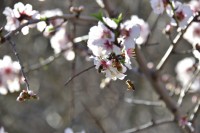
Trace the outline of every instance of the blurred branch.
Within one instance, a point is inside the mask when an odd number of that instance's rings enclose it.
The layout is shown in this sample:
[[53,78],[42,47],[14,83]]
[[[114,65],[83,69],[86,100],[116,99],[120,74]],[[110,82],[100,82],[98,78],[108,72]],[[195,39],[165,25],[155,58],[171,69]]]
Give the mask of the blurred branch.
[[177,46],[182,38],[184,34],[193,21],[197,19],[198,16],[199,18],[200,14],[200,13],[197,13],[194,17],[190,17],[192,18],[190,19],[188,24],[186,28],[180,31],[173,41],[172,42],[168,49],[160,61],[156,67],[156,70],[161,70],[165,64],[168,60],[171,54]]
[[47,22],[51,20],[58,19],[65,19],[71,21],[77,22],[78,21],[89,23],[94,23],[98,22],[93,18],[88,16],[81,16],[77,17],[76,15],[72,14],[65,14],[61,16],[55,16],[43,19],[35,19],[28,21],[28,22],[21,25],[16,29],[8,33],[4,36],[2,38],[4,41],[0,42],[2,43],[7,40],[9,40],[7,39],[14,35],[18,32],[24,27],[29,25],[37,23],[41,21],[45,21]]
[[101,123],[92,113],[88,107],[82,102],[81,102],[83,106],[86,111],[92,118],[96,124],[102,131],[102,133],[106,133],[106,132]]
[[104,4],[104,8],[107,12],[109,16],[109,17],[113,18],[117,16],[117,14],[112,6],[111,2],[109,1],[111,0],[102,0],[103,4]]
[[15,54],[16,57],[21,67],[21,73],[24,79],[24,83],[25,81],[27,91],[31,90],[29,89],[29,85],[28,80],[24,71],[24,67],[20,57],[19,56],[19,55],[16,49],[16,45],[15,42],[13,42],[10,38],[8,39],[7,39],[9,43],[10,44],[14,54]]
[[133,133],[141,131],[146,130],[155,126],[157,126],[165,124],[174,122],[173,118],[167,118],[163,119],[154,121],[153,120],[143,125],[133,128],[120,132],[118,133]]
[[197,69],[194,74],[193,76],[185,87],[182,88],[179,96],[177,104],[180,106],[181,105],[186,93],[187,93],[195,80],[200,73],[200,70],[198,69]]
[[125,98],[125,102],[138,105],[152,106],[163,106],[163,102],[158,101],[154,101],[142,100],[137,99]]
[[[194,107],[193,112],[190,116],[189,119],[194,124],[197,119],[197,117],[200,114],[200,100],[198,99],[198,101],[197,101],[196,106]],[[198,97],[199,98],[199,97]]]
[[[64,49],[66,50],[62,50],[60,53],[52,55],[45,59],[41,61],[40,62],[40,63],[35,64],[28,66],[30,67],[24,70],[24,71],[28,73],[28,72],[37,70],[45,66],[50,64],[62,55],[62,53],[66,51],[67,50],[69,49]],[[74,38],[73,41],[74,39],[74,43],[78,43],[82,41],[84,41],[88,39],[88,35],[84,35],[84,36]]]
[[87,71],[95,67],[95,65],[93,65],[91,66],[76,74],[69,78],[69,80],[65,83],[65,87],[66,86],[75,78]]
[[[181,114],[180,107],[179,109],[175,101],[169,96],[166,88],[159,79],[159,75],[158,71],[157,71],[152,68],[148,68],[147,66],[147,62],[140,48],[136,44],[136,58],[138,62],[139,66],[143,72],[146,76],[149,81],[152,85],[154,89],[160,97],[160,98],[166,105],[166,106],[173,115],[176,122],[178,125],[183,115]],[[189,132],[192,132],[188,129],[190,128],[187,128]],[[182,127],[181,129],[184,131],[185,131]]]

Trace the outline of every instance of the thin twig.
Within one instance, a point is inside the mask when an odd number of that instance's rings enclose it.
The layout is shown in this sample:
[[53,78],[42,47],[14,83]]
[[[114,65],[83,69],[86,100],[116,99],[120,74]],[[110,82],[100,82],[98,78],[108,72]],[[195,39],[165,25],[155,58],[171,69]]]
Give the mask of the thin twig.
[[87,71],[95,67],[95,65],[93,65],[91,66],[76,74],[69,78],[69,80],[65,83],[65,87],[66,86],[75,78]]
[[24,83],[25,81],[27,91],[31,90],[29,89],[29,85],[28,80],[24,71],[23,63],[22,62],[16,49],[16,45],[15,42],[13,42],[9,37],[8,41],[11,46],[12,49],[14,54],[15,54],[16,57],[21,67],[21,73],[24,78]]
[[[146,76],[150,83],[152,84],[153,88],[157,93],[160,97],[160,99],[164,102],[166,106],[173,115],[174,117],[175,122],[176,122],[178,126],[180,121],[183,115],[182,114],[175,101],[169,96],[166,88],[164,84],[159,80],[157,79],[160,79],[159,75],[159,71],[157,71],[153,68],[148,68],[147,66],[147,62],[144,56],[139,47],[139,46],[136,45],[136,58],[138,62],[139,66],[143,72]],[[191,133],[193,132],[188,127],[185,129],[184,129],[179,126],[182,131],[186,131],[186,130]]]
[[28,22],[21,25],[16,29],[8,33],[4,36],[2,37],[5,41],[9,39],[7,38],[9,38],[14,35],[22,29],[23,27],[33,24],[43,21],[47,21],[57,19],[62,19],[74,21],[76,21],[74,22],[78,21],[90,23],[95,23],[97,22],[94,18],[86,16],[79,16],[77,19],[76,15],[72,14],[65,14],[61,16],[55,16],[44,19],[35,19],[28,21]]
[[179,32],[178,34],[173,41],[164,55],[156,67],[156,70],[161,70],[169,58],[174,49],[176,48],[182,38],[184,34],[188,28],[192,23],[195,19],[196,21],[196,18],[200,15],[198,12],[194,17],[190,17],[192,18],[190,19],[188,24],[186,28]]
[[125,102],[138,105],[152,106],[163,106],[163,103],[159,101],[151,101],[145,100],[135,99],[127,98],[126,97]]
[[141,131],[146,130],[155,126],[157,126],[165,124],[174,122],[173,118],[167,118],[163,119],[154,121],[151,121],[145,124],[138,127],[132,128],[124,131],[118,132],[121,133],[133,133]]
[[27,74],[28,72],[37,70],[45,66],[51,64],[54,60],[55,62],[55,59],[59,58],[62,54],[62,52],[57,54],[52,55],[45,59],[41,61],[39,62],[41,63],[34,64],[32,65],[28,68],[24,70]]
[[190,115],[189,120],[194,124],[196,120],[198,115],[199,115],[200,111],[200,100],[198,99],[197,103],[193,110],[193,113]]
[[98,127],[102,130],[102,133],[106,133],[105,130],[102,125],[100,121],[95,117],[87,106],[82,102],[81,102],[83,106],[86,111],[92,118],[95,122]]
[[[37,70],[45,66],[50,64],[60,57],[64,51],[65,52],[67,49],[68,51],[68,48],[63,50],[59,53],[55,54],[54,54],[43,60],[36,64],[30,65],[30,67],[24,70],[27,74],[28,72]],[[88,39],[88,35],[83,35],[85,36],[82,36],[74,38],[74,43],[78,43],[82,41],[84,41]]]
[[109,17],[113,18],[116,17],[117,14],[116,14],[114,9],[111,5],[110,0],[102,0],[103,4],[104,4],[104,8],[107,12],[109,16]]

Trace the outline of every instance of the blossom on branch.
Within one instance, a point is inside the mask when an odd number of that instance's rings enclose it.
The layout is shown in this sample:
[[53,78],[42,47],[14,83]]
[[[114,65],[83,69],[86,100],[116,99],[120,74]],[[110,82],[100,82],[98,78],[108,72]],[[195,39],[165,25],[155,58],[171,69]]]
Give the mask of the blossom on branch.
[[[199,63],[196,63],[194,58],[190,57],[190,58],[188,57],[178,62],[176,66],[175,70],[177,74],[177,79],[178,79],[182,86],[183,87],[187,87],[189,84],[194,75],[194,73],[198,68],[199,70]],[[199,77],[198,75],[192,83],[190,87],[190,91],[193,92],[199,91],[200,89],[200,75]]]
[[150,28],[148,24],[149,23],[147,23],[142,19],[137,16],[138,15],[133,15],[132,17],[131,15],[131,20],[132,24],[139,25],[140,27],[140,33],[139,31],[140,35],[138,38],[137,37],[135,42],[138,44],[142,44],[145,43],[147,39],[149,34],[150,34]]
[[91,57],[94,59],[94,63],[96,67],[100,73],[105,73],[106,77],[114,80],[119,79],[123,80],[124,79],[126,75],[124,74],[127,70],[127,68],[131,69],[131,63],[130,58],[135,56],[135,48],[136,42],[135,44],[136,39],[140,37],[141,28],[139,24],[133,23],[134,20],[129,20],[123,23],[118,23],[118,24],[113,20],[109,18],[104,18],[103,16],[102,21],[98,22],[98,26],[92,26],[89,32],[88,47],[92,52],[94,56],[95,57]]
[[65,59],[69,61],[74,60],[75,56],[75,54],[73,50],[73,46],[72,42],[70,42],[69,38],[66,33],[66,29],[62,28],[58,30],[55,34],[55,35],[52,36],[50,40],[51,44],[51,47],[55,50],[53,51],[57,54],[63,52],[63,54],[65,58]]
[[4,95],[8,93],[9,90],[12,93],[16,91],[19,91],[20,89],[20,83],[22,82],[21,79],[20,70],[21,68],[18,62],[14,61],[14,63],[11,59],[10,56],[4,56],[2,60],[0,60],[0,94],[3,94]]
[[[64,20],[62,19],[54,19],[46,21],[42,21],[38,23],[37,24],[37,29],[41,32],[43,32],[44,36],[49,36],[55,34],[56,30],[58,30],[63,26]],[[39,16],[38,14],[38,18],[42,19],[46,20],[45,19],[50,17],[59,16],[63,15],[63,12],[59,9],[52,9],[54,10],[49,10],[41,12]]]
[[[32,5],[28,4],[24,5],[23,3],[19,2],[14,5],[14,9],[9,8],[11,7],[6,7],[4,11],[3,12],[4,16],[5,15],[7,19],[7,24],[5,26],[5,30],[10,31],[12,31],[19,27],[20,25],[27,22],[32,19],[35,19],[38,13],[38,12],[32,9]],[[32,26],[26,26],[21,29],[21,32],[25,35],[29,33],[29,28]]]
[[189,19],[193,16],[193,12],[189,5],[185,4],[183,4],[177,1],[178,2],[176,2],[172,5],[174,6],[173,8],[175,9],[170,8],[172,7],[167,8],[167,13],[171,18],[171,25],[174,26],[178,26],[183,29],[187,26],[188,22]]

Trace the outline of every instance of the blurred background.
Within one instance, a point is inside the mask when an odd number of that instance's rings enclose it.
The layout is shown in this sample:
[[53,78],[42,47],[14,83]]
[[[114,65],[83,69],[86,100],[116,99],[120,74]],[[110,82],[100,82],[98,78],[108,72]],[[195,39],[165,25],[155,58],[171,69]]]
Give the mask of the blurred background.
[[[125,99],[135,99],[158,102],[159,98],[152,88],[147,79],[143,76],[132,71],[127,72],[127,79],[133,80],[136,90],[134,91],[127,91],[127,87],[124,81],[119,80],[111,82],[108,86],[103,89],[99,87],[104,75],[99,73],[94,68],[77,77],[65,87],[64,84],[72,74],[77,73],[93,65],[93,61],[87,61],[85,54],[79,51],[77,54],[75,61],[67,61],[62,55],[50,64],[33,71],[29,71],[27,74],[31,89],[38,94],[40,100],[32,100],[20,103],[15,101],[20,92],[12,93],[5,95],[0,95],[0,126],[3,126],[8,133],[64,133],[65,128],[70,127],[76,132],[84,130],[88,133],[115,133],[139,126],[153,120],[168,118],[171,116],[168,110],[160,104],[151,106],[147,105],[134,104],[126,101]],[[165,14],[159,17],[153,13],[148,0],[109,0],[118,13],[122,12],[125,18],[129,19],[131,15],[136,15],[148,22],[152,30],[150,37],[149,44],[157,43],[157,45],[147,46],[143,50],[148,61],[157,64],[160,59],[168,47],[170,43],[162,32],[163,29],[170,20]],[[29,34],[24,37],[21,33],[12,38],[17,43],[17,49],[26,69],[31,65],[39,63],[40,60],[45,59],[54,54],[54,52],[50,45],[50,41],[35,29],[31,29]],[[88,16],[99,11],[100,7],[95,0],[34,0],[30,1],[26,0],[20,0],[25,4],[29,3],[33,5],[33,9],[41,11],[59,8],[65,13],[69,13],[69,8],[72,2],[74,7],[83,5],[86,8],[82,14]],[[148,129],[140,132],[143,133],[179,133],[181,132],[174,123],[170,123]],[[164,68],[162,72],[175,76],[174,69],[177,61],[188,55],[173,55]],[[0,23],[3,27],[6,23],[6,18],[2,13],[6,6],[13,8],[14,3],[20,2],[17,0],[1,0],[0,9]],[[0,54],[1,58],[5,55],[10,55],[13,60],[17,60],[7,42],[0,46]],[[81,24],[77,26],[76,37],[87,35],[92,24]],[[182,108],[187,113],[191,106],[191,94],[186,99]],[[192,47],[183,39],[177,49],[183,50]],[[87,42],[84,41],[73,45],[86,49]],[[72,24],[68,23],[67,27],[70,35]],[[137,63],[133,58],[132,63],[137,69]],[[156,25],[153,24],[158,20]]]

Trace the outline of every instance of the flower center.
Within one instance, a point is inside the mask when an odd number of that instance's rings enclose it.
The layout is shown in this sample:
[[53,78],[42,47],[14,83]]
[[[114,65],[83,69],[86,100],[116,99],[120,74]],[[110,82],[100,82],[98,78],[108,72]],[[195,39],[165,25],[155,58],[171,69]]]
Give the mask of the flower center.
[[113,47],[112,43],[107,40],[104,44],[105,48],[107,49],[111,49],[112,51]]
[[8,75],[12,73],[12,69],[8,67],[6,68],[5,68],[4,72],[6,72],[4,73]]
[[180,12],[176,12],[176,18],[180,21],[182,21],[185,17],[184,13],[182,12],[184,11],[178,11]]

